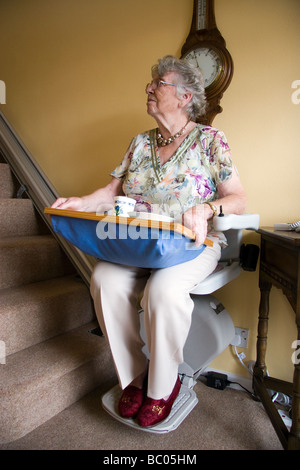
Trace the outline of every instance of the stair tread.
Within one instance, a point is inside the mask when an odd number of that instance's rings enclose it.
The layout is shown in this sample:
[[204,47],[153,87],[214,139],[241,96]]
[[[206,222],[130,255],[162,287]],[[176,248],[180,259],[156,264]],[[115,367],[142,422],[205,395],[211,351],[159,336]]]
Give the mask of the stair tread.
[[0,197],[13,197],[15,190],[15,185],[11,171],[9,165],[6,163],[0,163]]
[[9,355],[57,335],[75,328],[94,319],[95,317],[88,288],[84,283],[76,280],[75,276],[71,275],[10,288],[2,289],[0,293],[0,312],[1,338],[6,344],[6,354]]
[[23,207],[32,207],[33,205],[31,199],[27,198],[6,198],[8,197],[2,198],[0,196],[0,206],[5,206],[6,208],[8,204],[9,205],[14,206],[19,205]]
[[20,388],[25,389],[29,386],[37,386],[42,382],[52,381],[85,363],[91,360],[101,353],[106,346],[106,342],[104,338],[89,333],[89,330],[97,326],[97,322],[90,322],[90,323],[58,336],[33,346],[7,357],[5,366],[0,368],[0,393],[2,397],[2,403],[5,399],[5,395],[9,399],[12,393],[17,393]]
[[21,304],[32,300],[32,298],[43,300],[53,296],[61,295],[78,288],[83,290],[87,289],[86,285],[82,282],[74,277],[74,275],[71,275],[52,279],[40,281],[34,283],[0,290],[1,294],[0,301],[0,311],[8,307],[13,304]]
[[44,234],[40,235],[32,235],[16,237],[4,237],[0,239],[0,247],[13,246],[22,244],[25,245],[33,244],[50,243],[57,244],[57,242],[55,238],[54,238],[52,234]]
[[14,199],[0,198],[0,237],[3,238],[25,236],[44,234],[49,233],[48,229],[39,217],[30,199]]
[[43,235],[36,235],[20,237],[7,237],[0,239],[0,262],[2,269],[0,276],[0,288],[2,289],[20,285],[28,284],[73,273],[76,272],[74,268],[57,241],[51,234],[45,234]]

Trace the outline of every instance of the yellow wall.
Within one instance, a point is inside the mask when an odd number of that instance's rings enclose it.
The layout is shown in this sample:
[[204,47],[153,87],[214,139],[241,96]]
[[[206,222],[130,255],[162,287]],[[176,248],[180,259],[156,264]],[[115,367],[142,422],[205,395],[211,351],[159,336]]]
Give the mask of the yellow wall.
[[[156,124],[145,113],[145,85],[150,77],[150,67],[160,57],[169,52],[178,56],[190,28],[193,0],[153,0],[149,3],[135,0],[0,0],[0,79],[6,83],[6,104],[0,107],[61,195],[80,195],[90,192],[108,181],[108,174],[119,162],[132,136]],[[300,105],[292,104],[292,81],[300,79],[299,60],[300,33],[299,28],[300,0],[215,0],[216,20],[234,60],[235,68],[232,83],[222,98],[223,113],[215,118],[214,125],[225,131],[229,140],[235,161],[249,198],[248,211],[260,213],[262,227],[276,222],[300,219],[299,188],[300,161],[298,145]],[[270,325],[267,363],[269,373],[290,381],[292,375],[291,344],[296,337],[294,314],[286,299],[275,288],[271,296],[272,321]],[[237,325],[251,330],[245,362],[255,359],[256,329],[259,297],[257,273],[244,272],[239,279],[217,293]],[[247,374],[234,356],[230,347],[212,364],[216,368],[239,374]],[[256,234],[246,235],[246,242],[260,242]]]

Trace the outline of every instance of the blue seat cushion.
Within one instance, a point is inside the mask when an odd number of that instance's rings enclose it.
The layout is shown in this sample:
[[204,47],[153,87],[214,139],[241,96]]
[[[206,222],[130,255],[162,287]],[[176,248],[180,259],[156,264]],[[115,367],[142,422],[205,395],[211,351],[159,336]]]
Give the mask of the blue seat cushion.
[[[114,263],[149,268],[163,268],[186,262],[196,257],[204,250],[206,245],[195,247],[194,241],[177,230],[178,224],[151,222],[150,226],[143,220],[110,216],[103,216],[88,218],[87,213],[49,209],[45,209],[46,213],[51,214],[51,219],[53,230],[73,244],[83,252],[96,258]],[[85,214],[83,219],[81,214]]]

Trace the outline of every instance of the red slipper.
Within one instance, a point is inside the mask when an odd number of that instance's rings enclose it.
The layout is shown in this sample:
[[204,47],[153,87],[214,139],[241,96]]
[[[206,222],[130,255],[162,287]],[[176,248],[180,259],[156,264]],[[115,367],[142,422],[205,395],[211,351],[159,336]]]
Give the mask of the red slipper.
[[124,418],[134,418],[137,414],[139,410],[143,403],[146,392],[146,387],[147,381],[145,379],[142,390],[137,387],[129,385],[124,389],[121,397],[118,404],[118,410],[120,415]]
[[148,427],[153,426],[157,424],[167,418],[171,411],[172,406],[179,393],[181,387],[181,383],[179,377],[178,377],[173,390],[170,396],[167,400],[161,399],[154,399],[147,397],[144,403],[141,407],[139,411],[137,416],[138,424],[143,427]]

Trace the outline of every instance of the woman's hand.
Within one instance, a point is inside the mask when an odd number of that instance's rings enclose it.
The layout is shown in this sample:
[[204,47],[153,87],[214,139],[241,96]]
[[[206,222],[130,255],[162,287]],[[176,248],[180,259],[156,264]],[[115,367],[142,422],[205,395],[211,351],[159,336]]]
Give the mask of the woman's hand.
[[68,198],[60,197],[53,203],[51,207],[54,208],[68,210],[80,211],[84,211],[85,209],[85,205],[84,198],[76,197],[72,197]]
[[108,210],[108,205],[111,210],[113,206],[115,196],[123,194],[122,189],[122,180],[117,180],[119,179],[113,177],[110,183],[109,183],[104,187],[98,189],[92,193],[88,195],[80,197],[71,197],[67,198],[61,197],[54,202],[51,207],[59,209],[79,211],[88,212],[101,212],[104,210]]
[[188,228],[194,232],[196,236],[195,243],[196,246],[199,246],[203,244],[207,235],[208,226],[207,221],[210,216],[211,216],[210,212],[211,210],[208,205],[204,204],[201,204],[194,206],[187,210],[182,216],[182,222],[184,226]]

